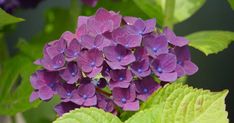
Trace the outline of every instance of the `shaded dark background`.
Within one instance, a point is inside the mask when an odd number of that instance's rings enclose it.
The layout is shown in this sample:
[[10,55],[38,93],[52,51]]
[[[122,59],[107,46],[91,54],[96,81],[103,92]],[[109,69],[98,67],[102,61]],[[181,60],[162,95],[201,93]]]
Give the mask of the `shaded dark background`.
[[[192,48],[191,49],[193,60],[199,67],[199,72],[193,76],[189,78],[189,84],[195,87],[209,89],[215,91],[220,91],[224,89],[228,89],[230,91],[226,100],[227,108],[229,115],[230,122],[234,122],[234,69],[234,42],[229,47],[222,52],[212,55],[206,56],[202,53]],[[176,25],[175,30],[178,35],[186,35],[196,31],[205,30],[225,30],[234,31],[234,11],[232,11],[227,1],[225,0],[207,0],[204,6],[196,13],[192,17],[185,21]],[[12,47],[12,44],[16,43],[17,39],[21,37],[29,39],[38,32],[42,30],[43,26],[43,14],[47,8],[56,7],[68,8],[70,3],[68,0],[46,0],[39,5],[36,9],[23,11],[17,11],[15,15],[26,19],[27,21],[23,23],[18,24],[16,31],[9,34],[7,38],[8,45],[12,52],[15,52],[14,47]]]

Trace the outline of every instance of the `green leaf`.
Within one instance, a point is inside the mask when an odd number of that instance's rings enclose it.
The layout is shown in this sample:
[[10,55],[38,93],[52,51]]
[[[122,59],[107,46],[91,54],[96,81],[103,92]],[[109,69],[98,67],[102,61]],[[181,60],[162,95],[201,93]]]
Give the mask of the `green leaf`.
[[207,55],[212,54],[218,53],[219,52],[223,50],[228,47],[229,44],[233,41],[234,41],[234,32],[226,31],[203,31],[199,32],[196,32],[191,34],[185,37],[190,41],[189,45],[201,51]]
[[17,113],[17,112],[21,112],[38,105],[40,101],[35,101],[34,103],[30,103],[29,101],[29,97],[31,93],[33,90],[30,84],[29,80],[29,76],[36,70],[36,66],[32,63],[33,61],[26,56],[22,55],[16,55],[16,56],[5,61],[4,62],[3,66],[2,73],[0,76],[0,114],[3,115],[13,115]]
[[[205,0],[176,0],[174,12],[174,23],[182,22],[183,21],[187,19],[191,16],[198,10],[200,9],[205,2]],[[150,17],[152,18],[156,17],[160,25],[163,25],[165,13],[166,4],[166,0],[134,0],[134,1],[139,7],[141,9]]]
[[208,90],[198,89],[190,87],[177,83],[172,83],[174,84],[169,84],[159,90],[152,95],[142,106],[140,112],[136,114],[126,121],[126,123],[141,123],[142,120],[145,123],[167,123],[171,122],[186,123],[228,123],[227,114],[225,110],[225,98],[228,92],[227,90],[220,92],[211,92]]
[[0,8],[0,27],[11,24],[20,22],[24,21],[24,19],[15,17],[7,13],[3,10]]
[[155,0],[133,0],[138,7],[145,12],[145,15],[146,13],[149,17],[154,18],[158,19],[157,20],[157,23],[161,25],[163,24],[163,20],[164,16],[162,8],[163,7],[158,4],[157,3]]
[[122,123],[119,119],[119,118],[114,115],[110,113],[104,112],[103,110],[95,108],[79,108],[81,109],[77,109],[65,114],[61,117],[59,118],[55,121],[52,123]]
[[228,0],[229,3],[232,9],[234,10],[234,0]]

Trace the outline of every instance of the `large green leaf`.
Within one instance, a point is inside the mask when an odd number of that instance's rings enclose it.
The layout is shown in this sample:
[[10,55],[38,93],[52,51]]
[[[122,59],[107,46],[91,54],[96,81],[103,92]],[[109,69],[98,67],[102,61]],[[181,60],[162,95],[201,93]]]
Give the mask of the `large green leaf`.
[[[201,6],[205,3],[205,0],[175,0],[174,18],[174,23],[176,23],[181,22],[187,19],[191,16],[198,10],[199,10]],[[152,18],[155,17],[157,18],[159,24],[162,25],[163,25],[165,15],[166,1],[167,0],[134,0],[134,1],[139,7],[140,8],[148,15]]]
[[17,112],[21,112],[26,110],[32,107],[34,107],[40,102],[38,101],[33,102],[35,103],[30,103],[29,101],[29,97],[30,95],[33,90],[30,84],[29,80],[29,76],[36,70],[36,66],[33,65],[33,61],[26,56],[22,55],[18,55],[5,61],[4,62],[3,66],[2,73],[0,76],[0,114],[3,115],[13,115],[17,113]]
[[70,112],[57,119],[54,123],[123,123],[114,115],[103,111],[103,110],[95,108],[79,108],[81,109],[77,109]]
[[226,31],[202,31],[200,32],[196,32],[191,34],[185,37],[190,40],[190,41],[189,45],[201,51],[207,55],[217,53],[223,50],[228,47],[229,44],[233,41],[234,41],[234,32]]
[[24,21],[24,19],[15,17],[5,12],[5,11],[0,8],[0,28],[3,26],[10,24],[17,23],[23,21]]
[[142,106],[140,112],[136,114],[126,121],[126,123],[141,123],[141,121],[145,123],[169,123],[173,122],[180,123],[228,123],[227,114],[225,110],[225,98],[228,92],[227,90],[220,92],[211,92],[207,90],[193,88],[186,85],[175,83],[173,84],[169,84],[165,87],[154,93]]
[[234,10],[234,0],[228,0],[229,3],[232,9]]

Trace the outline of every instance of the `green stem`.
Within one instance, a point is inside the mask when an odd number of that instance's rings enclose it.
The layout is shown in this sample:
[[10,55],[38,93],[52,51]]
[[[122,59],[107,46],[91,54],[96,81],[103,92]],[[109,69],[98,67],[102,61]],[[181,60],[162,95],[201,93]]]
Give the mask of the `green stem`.
[[166,1],[165,11],[164,22],[163,26],[166,26],[172,29],[173,29],[174,24],[173,20],[174,22],[174,16],[175,2],[177,1],[173,0],[166,0]]

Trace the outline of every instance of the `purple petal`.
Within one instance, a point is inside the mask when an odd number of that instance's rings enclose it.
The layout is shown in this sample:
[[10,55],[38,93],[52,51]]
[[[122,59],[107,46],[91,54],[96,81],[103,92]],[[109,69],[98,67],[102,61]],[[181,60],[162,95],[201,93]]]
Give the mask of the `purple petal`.
[[177,78],[177,73],[175,72],[171,72],[173,73],[163,73],[159,75],[159,79],[162,81],[171,82],[171,81],[175,81]]
[[30,102],[32,102],[39,98],[38,93],[34,91],[33,91],[30,96]]
[[183,67],[182,66],[177,64],[176,67],[175,71],[177,72],[177,76],[180,77],[185,75],[185,71]]
[[86,95],[88,97],[93,97],[95,94],[95,86],[91,83],[87,83],[89,84],[81,84],[78,89],[78,94],[81,96]]
[[188,75],[192,75],[198,71],[198,67],[193,63],[190,61],[184,61],[184,69],[186,74]]
[[159,59],[160,64],[160,68],[161,68],[163,72],[170,72],[174,70],[175,70],[176,66],[176,56],[170,53],[166,53],[168,54],[162,54],[157,57],[158,61]]
[[44,100],[48,100],[52,98],[54,94],[53,90],[49,87],[45,86],[41,88],[40,88],[38,92],[38,97],[39,95],[40,99]]
[[139,107],[139,102],[137,99],[136,101],[127,103],[123,105],[123,110],[126,111],[135,111],[139,110],[140,105]]
[[144,22],[146,27],[144,33],[144,34],[149,33],[154,31],[156,27],[156,19],[151,19],[147,20]]
[[102,66],[100,67],[95,67],[91,70],[93,71],[89,73],[86,75],[91,78],[92,78],[99,74],[100,73],[101,73],[103,67]]
[[92,97],[87,99],[87,101],[86,99],[83,105],[86,106],[93,106],[97,104],[97,99],[96,95]]

